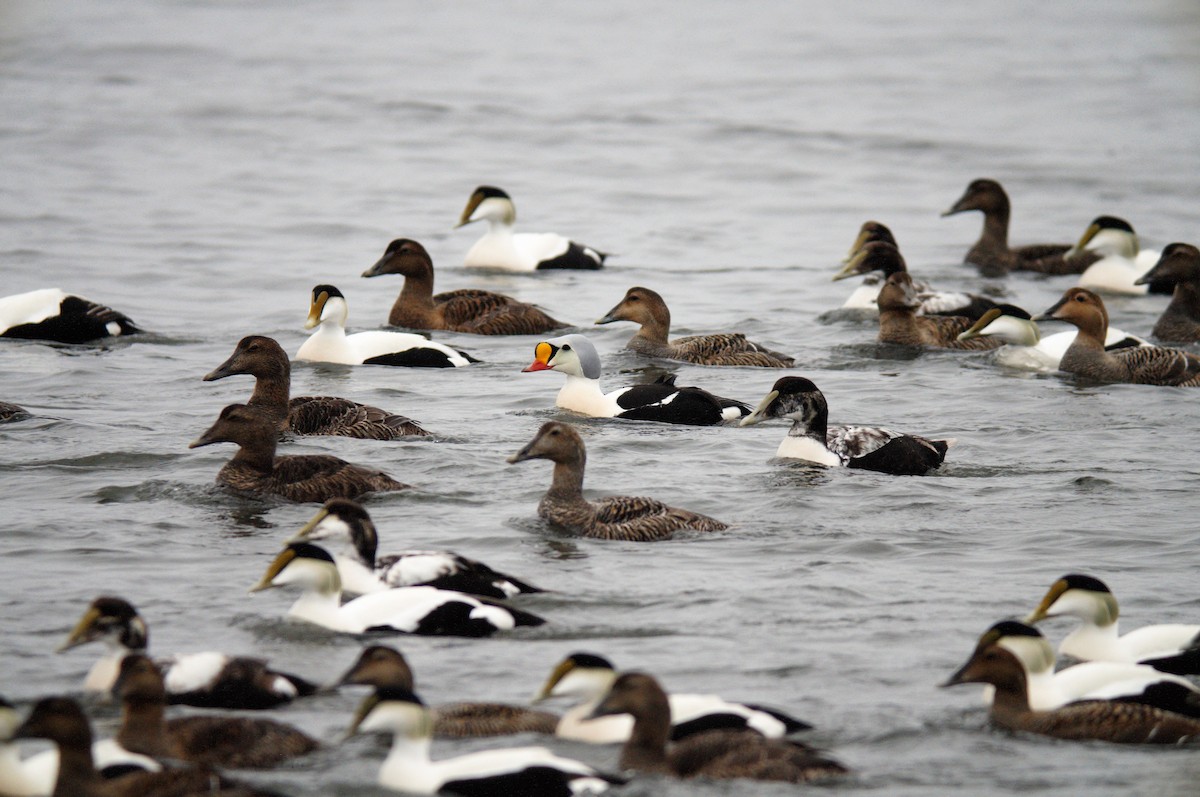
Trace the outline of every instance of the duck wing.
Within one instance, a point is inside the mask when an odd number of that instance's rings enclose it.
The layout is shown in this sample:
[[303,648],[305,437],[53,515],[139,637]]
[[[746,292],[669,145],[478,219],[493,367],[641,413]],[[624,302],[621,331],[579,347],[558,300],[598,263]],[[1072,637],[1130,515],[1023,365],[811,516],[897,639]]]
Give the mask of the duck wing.
[[870,470],[898,475],[922,475],[940,466],[952,441],[930,440],[919,436],[903,434],[879,427],[841,426],[827,429],[827,447],[843,460],[847,467]]
[[289,430],[295,434],[304,435],[329,435],[378,440],[390,440],[410,436],[429,436],[428,432],[420,427],[416,422],[404,416],[393,414],[379,408],[354,402],[344,398],[321,396],[293,397],[289,403]]
[[313,502],[322,502],[334,497],[354,499],[368,492],[381,492],[404,489],[409,486],[393,479],[384,472],[352,464],[331,455],[296,455],[276,457],[273,471],[268,484],[270,491],[294,501]]
[[543,593],[542,589],[495,570],[486,564],[448,551],[409,551],[377,558],[375,568],[380,580],[391,587],[414,586],[423,585],[488,597],[502,599],[518,594]]
[[441,737],[460,738],[497,736],[528,732],[551,735],[555,733],[560,717],[549,712],[498,703],[483,702],[479,703],[455,703],[438,706],[433,710],[434,720],[434,735]]
[[751,731],[714,730],[688,737],[669,752],[671,768],[681,777],[740,778],[802,782],[819,778],[844,774],[847,770],[838,762],[799,742],[776,739],[766,739]]
[[710,517],[684,509],[672,507],[652,498],[645,497],[611,496],[591,503],[596,511],[597,528],[586,532],[587,536],[609,539],[619,539],[635,541],[649,541],[669,538],[674,532],[686,529],[698,531],[717,531],[725,529],[727,525]]
[[1180,350],[1154,346],[1141,346],[1139,347],[1118,349],[1110,352],[1110,356],[1117,358],[1129,371],[1131,381],[1143,384],[1193,386],[1200,386],[1200,358]]
[[1067,257],[1067,253],[1072,247],[1066,244],[1033,244],[1012,249],[1015,262],[1014,266],[1015,270],[1032,271],[1049,275],[1081,274],[1090,266],[1104,257],[1098,253],[1090,250],[1085,250]]
[[677,358],[689,362],[714,365],[742,365],[764,367],[788,367],[794,364],[794,359],[784,354],[773,351],[762,345],[748,340],[743,333],[721,333],[712,335],[690,336],[674,339],[670,344]]

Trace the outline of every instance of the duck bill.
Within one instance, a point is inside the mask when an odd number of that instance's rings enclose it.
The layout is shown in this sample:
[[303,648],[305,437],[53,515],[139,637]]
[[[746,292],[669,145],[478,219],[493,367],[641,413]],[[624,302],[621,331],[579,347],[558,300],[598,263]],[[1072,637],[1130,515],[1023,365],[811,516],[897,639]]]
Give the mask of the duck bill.
[[209,382],[214,381],[241,373],[240,371],[235,370],[235,362],[237,355],[236,353],[212,371],[203,377],[203,381]]
[[619,304],[603,316],[595,321],[594,324],[599,325],[603,325],[616,322],[622,320],[621,318],[616,315],[619,308]]
[[942,218],[971,210],[977,209],[969,203],[969,191],[961,197],[947,210],[941,214]]
[[609,699],[607,696],[591,711],[585,719],[589,720],[603,717],[628,713],[621,709],[612,708],[609,704]]
[[379,259],[379,260],[361,274],[361,278],[370,278],[379,276],[384,273],[384,262],[389,258],[385,257]]
[[[855,240],[847,254],[841,261],[844,264],[848,264],[854,261],[857,255],[861,254],[862,247],[865,245],[868,239],[868,234],[866,230],[861,230]],[[849,276],[844,269],[839,275],[834,277],[834,281],[846,278],[844,277]]]
[[201,435],[190,443],[187,448],[192,449],[205,446],[223,441],[214,436],[214,431],[217,425],[212,426]]
[[477,192],[471,196],[461,214],[458,222],[454,228],[456,229],[466,225],[475,221],[471,217],[482,201],[484,196]]
[[93,607],[88,609],[74,627],[64,642],[57,648],[56,652],[60,653],[75,647],[85,644],[93,639],[92,632],[94,623],[100,617],[100,612]]
[[351,724],[344,735],[343,740],[348,739],[357,734],[362,723],[369,714],[379,704],[379,699],[377,695],[373,693],[365,698],[356,710]]
[[983,330],[1003,313],[997,308],[992,308],[982,316],[968,329],[957,336],[957,340],[963,341],[977,338],[983,336]]
[[1077,243],[1065,252],[1063,257],[1072,257],[1082,251],[1101,229],[1097,224],[1091,224]]
[[295,557],[294,551],[289,548],[280,552],[271,563],[258,583],[249,590],[251,594],[275,587],[274,580],[279,574]]
[[1043,312],[1035,315],[1031,320],[1035,322],[1054,320],[1059,320],[1057,313],[1063,306],[1067,302],[1065,297]]
[[747,426],[759,423],[767,419],[767,411],[771,404],[777,399],[779,395],[778,391],[772,390],[761,400],[757,406],[751,413],[740,420],[739,426]]
[[976,658],[973,656],[944,682],[939,686],[944,688],[976,682],[972,672],[972,668]]
[[533,698],[532,702],[536,704],[550,698],[554,689],[565,676],[574,669],[574,665],[570,659],[566,659],[558,664],[549,676],[541,688]]
[[310,305],[310,309],[304,327],[306,330],[310,330],[321,324],[321,316],[329,295],[323,292],[314,298]]
[[525,446],[506,460],[507,464],[515,464],[534,458],[531,454],[536,440],[534,440]]
[[312,532],[329,514],[328,510],[322,507],[306,524],[293,535],[284,542],[287,544],[307,540]]
[[[840,281],[860,274],[859,267],[866,256],[865,252],[856,249],[843,261],[845,265],[837,274],[833,276],[832,281]],[[860,242],[865,236],[860,235]],[[856,247],[860,244],[856,243]]]
[[553,370],[549,363],[557,351],[550,343],[544,341],[538,343],[535,349],[535,361],[521,371],[524,372],[532,372],[536,371]]
[[1160,265],[1163,263],[1163,259],[1160,257],[1153,267],[1140,277],[1134,281],[1134,285],[1147,285],[1154,281],[1158,278],[1159,270]]

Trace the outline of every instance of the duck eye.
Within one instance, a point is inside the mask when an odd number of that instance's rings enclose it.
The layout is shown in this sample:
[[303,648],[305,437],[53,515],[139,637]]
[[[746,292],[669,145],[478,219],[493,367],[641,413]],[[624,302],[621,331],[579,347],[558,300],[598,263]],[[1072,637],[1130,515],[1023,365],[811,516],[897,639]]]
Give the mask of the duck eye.
[[563,351],[570,351],[571,349],[570,345],[569,344],[561,347],[562,352]]
[[1086,298],[1082,295],[1078,295],[1075,297],[1075,301],[1080,302],[1084,302]]

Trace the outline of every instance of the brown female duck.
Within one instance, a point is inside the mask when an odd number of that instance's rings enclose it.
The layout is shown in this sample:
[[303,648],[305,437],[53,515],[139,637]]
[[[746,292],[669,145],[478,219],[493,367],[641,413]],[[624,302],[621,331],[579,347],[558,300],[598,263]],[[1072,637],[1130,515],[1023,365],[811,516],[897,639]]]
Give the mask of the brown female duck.
[[1060,362],[1059,369],[1101,382],[1117,382],[1174,386],[1200,387],[1200,357],[1182,350],[1153,346],[1143,346],[1106,351],[1104,346],[1108,325],[1108,316],[1103,301],[1091,291],[1076,287],[1068,290],[1058,302],[1034,320],[1056,319],[1066,321],[1078,327],[1078,333]]
[[487,335],[540,334],[567,326],[536,307],[505,295],[481,290],[469,289],[433,294],[434,272],[431,258],[423,246],[414,240],[402,238],[391,242],[380,259],[361,275],[367,278],[390,274],[399,274],[405,277],[404,285],[390,312],[388,321],[390,325],[416,329],[445,330]]
[[879,342],[893,344],[954,349],[989,350],[1003,345],[1003,341],[985,336],[959,341],[958,336],[973,326],[974,320],[961,316],[933,316],[919,315],[921,301],[913,287],[911,278],[907,272],[900,271],[888,277],[878,296],[879,316]]
[[1157,283],[1173,285],[1172,300],[1154,327],[1153,335],[1162,340],[1185,342],[1200,342],[1200,251],[1194,246],[1182,243],[1173,243],[1164,248],[1159,260],[1151,270],[1136,281],[1138,285]]
[[342,398],[323,396],[307,396],[290,398],[290,361],[282,347],[272,338],[254,335],[245,337],[238,343],[233,354],[222,364],[204,377],[202,381],[213,381],[235,375],[248,374],[256,378],[255,389],[246,405],[261,408],[277,420],[281,432],[299,435],[328,435],[380,440],[390,440],[413,436],[426,436],[430,434],[411,419],[371,406],[361,404]]
[[668,341],[671,319],[670,311],[662,297],[655,291],[642,287],[633,287],[628,290],[623,300],[595,323],[603,325],[626,319],[642,326],[625,347],[647,356],[678,360],[703,365],[772,367],[791,367],[795,359],[748,340],[742,333],[728,333],[686,337]]
[[533,440],[507,461],[511,464],[538,458],[554,462],[553,480],[550,488],[539,503],[538,515],[551,522],[586,537],[601,539],[635,541],[654,541],[670,538],[675,532],[687,530],[704,532],[725,530],[728,525],[707,516],[669,506],[652,498],[642,497],[612,496],[593,501],[583,498],[582,487],[586,458],[584,443],[575,429],[561,422],[547,422],[539,430]]
[[275,456],[278,434],[277,419],[259,408],[235,404],[226,407],[213,425],[188,446],[194,448],[221,442],[233,442],[239,446],[238,452],[218,473],[216,481],[236,490],[265,495],[274,495],[298,502],[323,502],[333,497],[357,498],[368,492],[380,492],[404,489],[408,487],[382,472],[351,464],[330,455],[309,455]]

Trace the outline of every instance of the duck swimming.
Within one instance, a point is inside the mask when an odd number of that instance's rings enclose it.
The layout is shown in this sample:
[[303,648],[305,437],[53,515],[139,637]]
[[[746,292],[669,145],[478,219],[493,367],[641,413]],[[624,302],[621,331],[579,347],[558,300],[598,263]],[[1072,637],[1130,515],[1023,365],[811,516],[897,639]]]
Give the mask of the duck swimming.
[[0,423],[16,421],[29,417],[29,413],[20,406],[6,402],[0,402]]
[[1185,351],[1155,346],[1144,346],[1106,351],[1104,344],[1107,335],[1108,317],[1103,301],[1095,294],[1083,288],[1070,288],[1058,302],[1034,320],[1041,321],[1052,319],[1063,320],[1077,327],[1078,333],[1060,361],[1060,370],[1100,382],[1129,383],[1191,387],[1200,386],[1200,357]]
[[654,678],[646,674],[633,672],[620,675],[592,714],[593,718],[616,714],[629,714],[634,718],[632,731],[622,750],[620,762],[621,769],[664,774],[680,778],[701,777],[715,779],[743,778],[799,783],[846,774],[847,770],[842,764],[814,749],[795,741],[768,738],[743,730],[710,730],[686,737],[668,748],[671,714],[667,696]]
[[514,204],[506,192],[497,187],[484,185],[475,189],[461,215],[457,227],[483,220],[488,221],[488,232],[467,251],[464,266],[502,269],[516,271],[529,271],[555,269],[578,269],[593,270],[602,268],[607,254],[577,243],[557,234],[514,233],[513,229],[516,216]]
[[329,435],[380,440],[390,440],[430,434],[412,420],[380,409],[341,398],[322,396],[307,396],[290,398],[290,361],[282,347],[270,337],[253,335],[242,338],[229,359],[204,377],[202,381],[213,381],[240,374],[253,375],[256,379],[254,391],[246,405],[261,408],[278,420],[279,431],[299,435]]
[[432,260],[423,246],[412,239],[396,239],[389,244],[382,257],[361,276],[367,278],[390,274],[399,274],[405,277],[404,285],[390,312],[388,323],[395,326],[417,329],[445,330],[485,335],[540,334],[567,326],[535,306],[502,294],[476,289],[467,289],[437,294],[433,294],[434,274]]
[[1138,282],[1172,286],[1172,300],[1154,327],[1152,334],[1160,340],[1194,343],[1200,340],[1200,249],[1185,243],[1173,243],[1165,247],[1159,260]]
[[[316,691],[315,685],[295,675],[270,669],[263,659],[231,656],[214,651],[160,657],[157,661],[164,674],[168,702],[212,708],[265,709],[286,703],[297,697],[311,695]],[[149,625],[129,602],[115,596],[100,596],[93,601],[58,650],[58,653],[93,642],[102,642],[108,651],[89,671],[83,686],[84,692],[108,695],[116,682],[121,662],[128,656],[148,652]]]
[[[967,340],[981,336],[991,336],[1004,341],[1006,345],[997,350],[996,357],[1001,364],[1010,367],[1044,372],[1058,370],[1063,356],[1077,335],[1073,330],[1042,337],[1037,323],[1029,319],[1004,315],[1000,309],[994,309],[984,314],[973,326],[958,335],[958,340]],[[1109,327],[1105,340],[1105,349],[1109,351],[1146,345],[1146,341],[1114,327]]]
[[295,354],[298,360],[354,365],[363,364],[414,367],[463,367],[477,361],[465,353],[416,334],[385,331],[369,331],[346,335],[345,328],[348,310],[344,296],[336,287],[322,284],[313,288],[310,309],[305,329],[316,329]]
[[566,382],[556,397],[556,406],[592,417],[609,417],[694,425],[711,425],[736,420],[749,413],[750,408],[743,403],[717,396],[695,387],[676,388],[673,379],[623,388],[606,394],[600,388],[601,363],[594,345],[583,335],[573,334],[539,342],[535,348],[535,359],[523,372],[554,370],[566,374]]
[[66,293],[58,289],[42,289],[0,298],[0,337],[18,339],[41,340],[73,344],[84,343],[108,337],[132,335],[142,331],[126,315],[82,297]]
[[1148,292],[1163,294],[1171,294],[1171,284],[1139,281],[1159,259],[1159,253],[1151,250],[1142,250],[1132,226],[1126,220],[1112,216],[1100,216],[1093,220],[1080,240],[1067,254],[1068,259],[1079,252],[1090,251],[1099,254],[1101,258],[1092,264],[1080,275],[1077,285],[1099,293],[1125,295],[1144,295]]
[[679,338],[668,342],[671,319],[670,312],[660,294],[647,288],[633,287],[628,290],[623,300],[595,322],[601,325],[623,320],[639,323],[640,329],[627,344],[627,348],[646,356],[677,360],[704,365],[770,367],[790,367],[795,359],[748,340],[742,333],[727,333]]
[[973,350],[988,350],[1000,347],[1004,342],[994,338],[982,337],[960,340],[958,336],[973,325],[972,319],[960,316],[920,315],[921,301],[912,284],[911,277],[905,272],[896,272],[889,276],[880,291],[877,302],[879,307],[879,327],[878,340],[882,343],[910,346]]
[[540,593],[544,590],[491,568],[485,564],[448,551],[409,551],[380,557],[376,555],[378,536],[375,525],[364,507],[351,500],[336,498],[328,501],[304,527],[287,542],[340,541],[344,547],[342,552],[333,555],[344,592],[351,594],[366,594],[397,587],[428,586],[496,599],[507,599],[519,594]]
[[423,586],[396,588],[364,595],[342,603],[342,588],[336,565],[327,551],[310,543],[290,543],[272,562],[251,593],[276,587],[299,586],[303,593],[288,611],[288,616],[343,633],[391,632],[424,635],[483,637],[519,626],[541,626],[545,621],[536,615],[463,593]]
[[828,426],[828,404],[820,390],[810,380],[800,377],[784,377],[778,380],[752,413],[741,421],[742,426],[752,425],[771,418],[790,418],[794,423],[776,452],[778,458],[800,459],[827,466],[856,468],[900,475],[922,475],[940,466],[954,440],[930,440],[923,437],[902,434],[880,427],[852,426]]
[[511,464],[533,459],[547,459],[554,462],[552,485],[538,505],[538,516],[581,536],[599,539],[647,542],[671,538],[676,532],[687,530],[702,532],[725,530],[728,525],[701,514],[669,506],[650,497],[609,496],[592,502],[583,497],[582,487],[586,456],[584,444],[577,431],[567,424],[552,421],[543,425],[532,441],[507,460]]
[[235,404],[224,408],[217,421],[188,447],[195,448],[222,442],[236,443],[240,449],[219,471],[216,481],[238,491],[260,495],[272,495],[299,502],[323,502],[332,497],[358,498],[369,492],[384,492],[405,489],[409,486],[393,479],[385,473],[348,463],[330,455],[298,455],[276,456],[278,432],[275,418],[258,408]]

